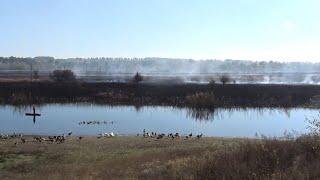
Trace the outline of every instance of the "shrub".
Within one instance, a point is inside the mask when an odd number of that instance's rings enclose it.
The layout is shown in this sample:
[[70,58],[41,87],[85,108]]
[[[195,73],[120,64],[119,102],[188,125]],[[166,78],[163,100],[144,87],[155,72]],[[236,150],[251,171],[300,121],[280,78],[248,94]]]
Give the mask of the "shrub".
[[213,93],[209,93],[199,92],[192,95],[188,95],[186,98],[187,102],[188,103],[193,106],[196,107],[213,107],[215,103],[215,97]]
[[74,73],[70,70],[54,70],[52,74],[51,75],[51,79],[52,79],[57,82],[74,82],[76,79]]
[[320,136],[320,115],[319,113],[317,117],[314,117],[310,119],[308,117],[307,122],[308,124],[307,129],[311,132],[309,133],[316,136]]

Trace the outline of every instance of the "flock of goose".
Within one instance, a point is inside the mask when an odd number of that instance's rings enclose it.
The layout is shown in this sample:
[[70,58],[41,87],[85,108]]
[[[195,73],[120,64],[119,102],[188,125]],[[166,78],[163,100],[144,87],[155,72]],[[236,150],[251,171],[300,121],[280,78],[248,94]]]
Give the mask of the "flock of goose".
[[14,134],[9,135],[11,134],[0,134],[0,139],[7,139],[21,137],[22,139],[23,135],[24,134],[18,133],[20,134],[12,133]]
[[[69,132],[66,134],[55,136],[33,136],[31,140],[30,141],[30,137],[28,138],[24,137],[23,134],[15,134],[17,133],[9,134],[0,134],[0,140],[4,140],[15,139],[20,138],[20,143],[22,144],[32,142],[36,142],[40,143],[47,142],[61,144],[59,143],[64,143],[67,138],[72,136],[72,132]],[[97,138],[108,137],[115,137],[116,135],[115,133],[111,132],[109,133],[103,133],[99,134]],[[78,140],[82,140],[84,137],[82,136],[78,136],[77,138]],[[19,144],[17,143],[19,142],[15,142],[15,145]]]
[[82,125],[93,125],[108,124],[112,124],[115,122],[113,121],[97,121],[93,120],[95,121],[81,121],[77,124]]
[[[31,140],[30,139],[29,137],[28,139],[22,134],[15,134],[17,133],[9,134],[0,134],[0,140],[6,140],[20,138],[20,143],[23,144],[29,142],[40,142],[38,143],[47,142],[55,143],[59,144],[65,142],[66,138],[71,136],[72,134],[72,132],[69,132],[69,133],[58,136],[49,136],[45,137],[37,136],[33,136]],[[80,140],[84,138],[81,136],[78,137],[79,141]],[[17,143],[19,142],[15,142],[15,145],[19,144]]]
[[[144,137],[148,137],[152,138],[161,139],[165,137],[173,139],[177,138],[184,137],[184,139],[189,139],[193,137],[193,134],[191,133],[185,136],[180,136],[180,134],[178,133],[168,133],[167,135],[163,133],[150,132],[146,132],[145,128],[144,130],[143,128],[143,133],[141,135]],[[201,134],[199,134],[195,136],[194,137],[198,139],[202,138],[203,136],[202,132]],[[137,136],[140,136],[140,134],[137,134]]]
[[108,133],[103,133],[99,134],[97,138],[108,137],[112,137],[116,136],[116,134],[112,132]]
[[[69,137],[73,134],[70,131],[69,133],[58,136],[45,136],[47,137],[35,136],[32,139],[32,140],[24,138],[23,134],[19,134],[15,133],[11,134],[0,134],[0,140],[5,140],[9,139],[20,138],[20,143],[23,144],[29,142],[36,142],[40,143],[44,142],[57,143],[57,144],[64,143],[67,137]],[[182,137],[182,138],[186,139],[184,140],[193,138],[199,139],[203,137],[202,133],[195,136],[191,133],[185,136],[181,136],[179,133],[170,133],[168,134],[152,132],[148,132],[144,129],[142,134],[141,135],[142,136],[146,138],[148,137],[150,138],[161,139],[166,137],[169,138],[174,139]],[[117,134],[113,132],[109,132],[111,133],[102,133],[97,136],[98,139],[105,137],[113,137],[117,136]],[[84,137],[79,135],[78,140],[82,140]],[[15,145],[19,144],[15,141]],[[137,136],[140,136],[140,134],[137,134]]]

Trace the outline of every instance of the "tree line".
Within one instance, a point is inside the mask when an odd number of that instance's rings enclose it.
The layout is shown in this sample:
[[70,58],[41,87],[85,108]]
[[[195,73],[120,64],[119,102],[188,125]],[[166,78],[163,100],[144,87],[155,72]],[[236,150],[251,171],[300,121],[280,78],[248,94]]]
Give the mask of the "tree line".
[[200,60],[184,59],[162,58],[104,58],[106,57],[98,58],[68,58],[64,59],[44,56],[38,57],[0,57],[0,70],[30,70],[31,66],[34,70],[43,71],[52,71],[56,69],[70,69],[77,73],[133,73],[137,72],[146,73],[161,73],[166,74],[170,73],[175,74],[180,73],[184,74],[201,73],[269,73],[304,72],[308,73],[312,72],[316,72],[320,70],[320,63],[294,62],[259,61],[239,60]]

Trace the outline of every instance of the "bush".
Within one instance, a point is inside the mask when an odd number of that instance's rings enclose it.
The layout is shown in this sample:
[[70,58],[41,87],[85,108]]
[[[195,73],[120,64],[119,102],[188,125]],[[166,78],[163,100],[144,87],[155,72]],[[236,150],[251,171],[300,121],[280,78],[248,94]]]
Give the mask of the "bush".
[[312,119],[307,118],[307,122],[308,124],[307,129],[311,132],[309,133],[316,136],[320,136],[320,115],[319,113],[317,117],[310,118]]
[[52,74],[51,75],[51,79],[52,79],[57,82],[74,82],[76,79],[74,73],[70,70],[54,70]]
[[215,97],[213,93],[209,93],[199,92],[192,95],[190,95],[186,97],[187,103],[194,107],[213,107],[215,103]]

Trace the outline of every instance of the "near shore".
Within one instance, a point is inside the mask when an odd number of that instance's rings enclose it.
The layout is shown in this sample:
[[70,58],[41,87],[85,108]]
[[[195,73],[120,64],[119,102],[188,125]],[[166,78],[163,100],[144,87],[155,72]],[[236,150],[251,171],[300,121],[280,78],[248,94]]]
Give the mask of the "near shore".
[[239,139],[207,137],[186,139],[182,138],[174,139],[167,138],[159,139],[139,137],[117,137],[107,138],[85,137],[81,139],[77,137],[69,137],[62,143],[40,142],[36,141],[31,137],[25,137],[25,143],[20,142],[20,138],[0,139],[0,179],[125,179],[296,179],[302,179],[306,178],[313,179],[320,176],[320,142],[317,136],[304,136],[294,139],[279,140],[275,139]]

